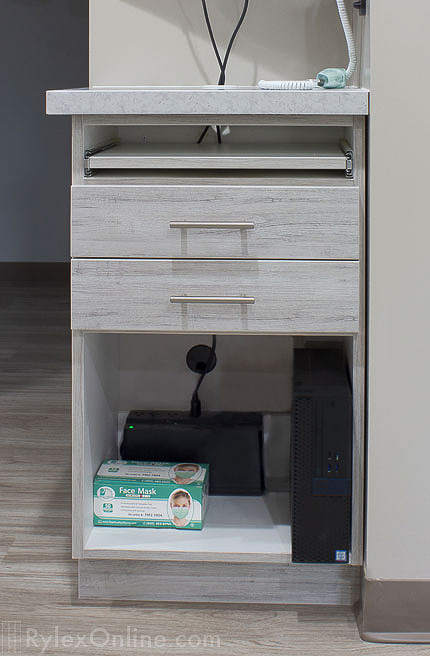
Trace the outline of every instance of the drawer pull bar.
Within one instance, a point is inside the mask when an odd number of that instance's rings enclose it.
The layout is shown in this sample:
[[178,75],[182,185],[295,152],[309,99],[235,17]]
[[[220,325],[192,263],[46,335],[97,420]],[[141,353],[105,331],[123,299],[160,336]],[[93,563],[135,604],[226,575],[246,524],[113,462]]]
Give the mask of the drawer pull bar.
[[255,229],[255,224],[251,222],[191,222],[184,221],[180,222],[170,222],[170,228],[175,229],[200,229],[204,228],[209,229],[237,229],[242,230]]
[[195,296],[170,296],[170,303],[178,303],[182,304],[195,303],[226,304],[231,304],[248,305],[255,304],[255,297],[223,297]]

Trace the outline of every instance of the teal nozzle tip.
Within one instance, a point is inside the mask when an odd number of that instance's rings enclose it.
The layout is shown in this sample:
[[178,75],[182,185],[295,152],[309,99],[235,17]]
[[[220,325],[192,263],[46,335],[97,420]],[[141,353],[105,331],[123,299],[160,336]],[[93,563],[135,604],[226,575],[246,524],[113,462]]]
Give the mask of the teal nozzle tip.
[[327,89],[334,89],[345,88],[347,79],[346,76],[346,70],[342,68],[327,68],[318,73],[317,78],[318,86]]

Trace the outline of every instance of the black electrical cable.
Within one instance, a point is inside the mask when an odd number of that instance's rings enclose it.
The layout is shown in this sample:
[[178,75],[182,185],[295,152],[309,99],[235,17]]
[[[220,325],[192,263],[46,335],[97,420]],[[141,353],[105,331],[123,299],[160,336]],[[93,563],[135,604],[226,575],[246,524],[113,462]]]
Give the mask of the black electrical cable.
[[237,36],[244,21],[248,10],[249,4],[249,0],[244,0],[244,5],[238,22],[234,30],[227,48],[226,52],[222,66],[220,78],[219,85],[225,85],[225,75],[227,66],[232,49]]
[[206,126],[200,136],[197,142],[199,144],[202,142],[210,128],[210,126]]
[[210,18],[208,11],[206,0],[202,0],[202,4],[205,20],[209,34],[212,45],[217,59],[221,71],[223,67],[223,62],[220,55],[219,51],[214,34]]
[[[218,86],[224,86],[226,81],[226,71],[231,52],[235,41],[246,16],[249,6],[249,0],[244,0],[244,5],[238,22],[233,32],[227,47],[223,61],[221,58],[214,34],[207,6],[206,0],[201,0],[205,19],[210,38],[220,69],[220,76],[218,82]],[[200,136],[197,143],[200,144],[205,137],[210,127],[206,126]],[[221,131],[219,126],[217,126],[217,139],[218,143],[222,143]]]
[[211,367],[214,360],[216,349],[216,335],[213,335],[212,340],[212,345],[210,353],[204,369],[202,373],[200,374],[199,379],[193,393],[191,401],[190,413],[190,417],[197,418],[201,416],[201,403],[198,395],[198,391],[204,379]]

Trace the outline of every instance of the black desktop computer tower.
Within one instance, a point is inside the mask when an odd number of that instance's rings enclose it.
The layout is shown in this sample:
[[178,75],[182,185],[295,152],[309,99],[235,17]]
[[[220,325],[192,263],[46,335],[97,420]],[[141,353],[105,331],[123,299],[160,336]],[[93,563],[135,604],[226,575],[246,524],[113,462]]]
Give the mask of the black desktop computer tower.
[[291,453],[292,463],[292,562],[311,563],[349,563],[351,510],[352,424],[352,394],[343,351],[336,349],[316,349],[296,349],[294,353],[294,376]]

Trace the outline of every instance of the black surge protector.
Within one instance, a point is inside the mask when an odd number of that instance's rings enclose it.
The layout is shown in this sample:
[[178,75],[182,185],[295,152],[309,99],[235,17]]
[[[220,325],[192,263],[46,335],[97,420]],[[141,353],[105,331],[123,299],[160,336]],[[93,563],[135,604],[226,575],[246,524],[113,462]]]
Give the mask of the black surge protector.
[[351,510],[352,421],[352,395],[343,351],[335,349],[296,349],[294,353],[294,374],[291,454],[292,462],[292,562],[313,563],[349,563]]
[[131,411],[127,417],[121,447],[121,456],[124,460],[205,463],[209,463],[209,493],[216,495],[260,495],[263,491],[262,449],[262,417],[261,413],[211,412],[204,413],[198,418],[192,418],[187,412],[151,411]]

